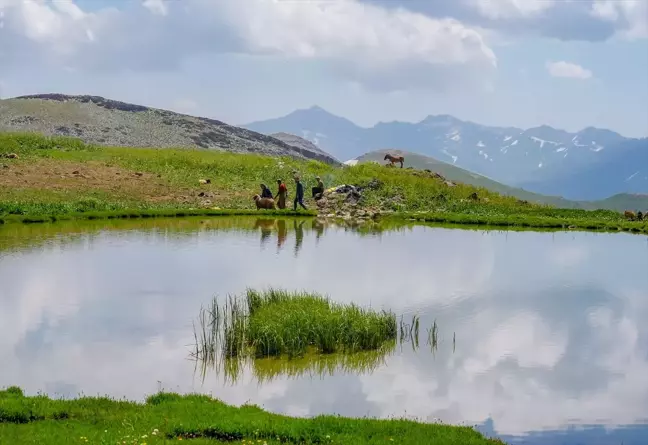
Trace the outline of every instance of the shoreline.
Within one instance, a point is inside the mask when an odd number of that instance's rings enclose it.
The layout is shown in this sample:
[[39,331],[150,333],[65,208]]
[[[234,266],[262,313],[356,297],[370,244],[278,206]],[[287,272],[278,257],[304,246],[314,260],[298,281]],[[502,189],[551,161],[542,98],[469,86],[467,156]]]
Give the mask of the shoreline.
[[343,417],[335,415],[320,415],[312,417],[293,417],[269,412],[256,405],[246,404],[237,407],[206,395],[198,394],[181,395],[171,392],[161,392],[148,396],[143,403],[100,397],[82,397],[71,399],[52,399],[44,395],[26,396],[19,387],[10,387],[0,391],[0,441],[15,444],[106,443],[153,444],[171,441],[189,440],[197,444],[248,443],[271,445],[282,444],[375,444],[382,443],[451,445],[459,443],[467,445],[505,445],[501,440],[488,438],[472,427],[420,422],[414,420]]
[[410,223],[446,224],[459,227],[469,227],[492,228],[508,230],[561,230],[614,233],[621,232],[637,234],[648,234],[648,221],[637,222],[633,221],[616,222],[593,219],[563,218],[520,215],[514,217],[473,215],[460,213],[406,212],[382,213],[373,220],[347,219],[340,217],[325,217],[312,210],[307,211],[238,209],[195,209],[179,208],[177,209],[141,210],[137,209],[129,210],[85,212],[44,215],[0,215],[0,225],[52,223],[63,221],[169,218],[200,217],[254,216],[261,217],[292,217],[321,218],[333,221],[344,221],[356,226],[361,226],[368,221],[378,222],[387,221],[405,224]]

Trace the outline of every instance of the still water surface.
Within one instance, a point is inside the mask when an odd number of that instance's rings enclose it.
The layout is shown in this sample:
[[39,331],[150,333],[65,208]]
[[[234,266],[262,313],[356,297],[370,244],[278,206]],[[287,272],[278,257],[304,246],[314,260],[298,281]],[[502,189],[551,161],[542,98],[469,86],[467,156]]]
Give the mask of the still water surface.
[[[59,396],[104,395],[140,400],[159,389],[205,392],[235,405],[250,401],[268,410],[298,416],[332,413],[351,416],[409,416],[430,421],[475,425],[487,435],[500,437],[512,444],[648,445],[648,238],[629,234],[490,232],[414,226],[367,236],[340,228],[318,228],[312,221],[240,219],[151,221],[137,227],[130,223],[95,223],[89,226],[0,227],[0,386],[19,385],[30,395],[40,391]],[[270,286],[326,292],[334,300],[393,310],[398,314],[421,314],[422,336],[435,319],[438,325],[438,348],[432,352],[423,339],[418,350],[400,346],[373,370],[276,376],[260,381],[249,367],[233,382],[214,370],[201,377],[189,357],[193,341],[192,323],[212,297]]]

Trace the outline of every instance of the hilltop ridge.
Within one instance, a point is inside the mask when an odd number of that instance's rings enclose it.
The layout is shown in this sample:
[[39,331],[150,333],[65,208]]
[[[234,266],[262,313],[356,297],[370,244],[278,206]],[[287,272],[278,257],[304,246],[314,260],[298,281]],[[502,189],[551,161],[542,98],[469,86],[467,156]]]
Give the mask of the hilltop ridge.
[[216,119],[197,117],[166,110],[123,102],[98,96],[86,95],[73,96],[55,93],[21,96],[10,99],[0,100],[0,131],[11,132],[35,132],[48,136],[74,136],[88,143],[111,146],[171,148],[198,148],[239,153],[254,153],[279,156],[285,155],[301,159],[312,159],[334,164],[340,163],[321,149],[312,151],[307,147],[290,145],[278,139],[249,130],[230,125]]

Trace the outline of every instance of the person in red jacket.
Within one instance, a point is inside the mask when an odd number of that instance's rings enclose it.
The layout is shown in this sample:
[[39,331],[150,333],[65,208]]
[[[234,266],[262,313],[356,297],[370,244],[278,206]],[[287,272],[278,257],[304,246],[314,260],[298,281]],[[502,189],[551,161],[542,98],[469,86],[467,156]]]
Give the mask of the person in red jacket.
[[275,198],[275,201],[277,201],[277,207],[280,209],[284,209],[286,208],[286,204],[287,188],[286,186],[281,179],[277,179],[278,187],[278,192]]

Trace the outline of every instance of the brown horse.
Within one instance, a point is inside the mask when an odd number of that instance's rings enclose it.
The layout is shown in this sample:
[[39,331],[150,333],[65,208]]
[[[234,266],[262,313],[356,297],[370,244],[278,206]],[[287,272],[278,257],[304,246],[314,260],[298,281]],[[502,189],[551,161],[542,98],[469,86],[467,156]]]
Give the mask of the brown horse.
[[400,163],[401,168],[403,168],[404,161],[404,157],[402,156],[392,156],[391,154],[387,153],[384,158],[384,160],[388,160],[390,161],[390,165],[392,166],[396,163]]
[[632,211],[626,210],[624,213],[624,217],[628,220],[635,220],[636,218],[636,214]]

